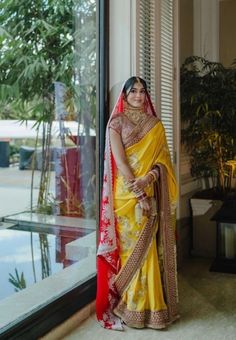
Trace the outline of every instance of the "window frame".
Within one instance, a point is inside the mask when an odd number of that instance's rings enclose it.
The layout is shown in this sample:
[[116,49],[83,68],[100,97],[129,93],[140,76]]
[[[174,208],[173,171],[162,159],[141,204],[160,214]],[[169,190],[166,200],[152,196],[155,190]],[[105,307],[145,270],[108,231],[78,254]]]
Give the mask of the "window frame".
[[[17,339],[21,338],[28,339],[35,339],[44,335],[70,317],[79,310],[94,300],[96,295],[96,275],[67,292],[47,305],[39,309],[2,332],[0,330],[0,335],[1,339]],[[96,202],[100,202],[102,177],[103,157],[98,156],[103,154],[104,146],[105,127],[108,116],[108,109],[109,67],[109,55],[107,51],[109,50],[109,0],[96,0],[97,22],[97,127],[96,150],[96,175],[97,179]],[[100,209],[98,205],[96,219],[98,225]]]
[[95,276],[81,285],[71,290],[47,305],[47,306],[41,308],[31,314],[2,333],[0,334],[0,338],[4,340],[11,339],[23,339],[27,340],[39,338],[47,333],[53,328],[57,326],[93,300],[95,296],[96,290],[96,278]]

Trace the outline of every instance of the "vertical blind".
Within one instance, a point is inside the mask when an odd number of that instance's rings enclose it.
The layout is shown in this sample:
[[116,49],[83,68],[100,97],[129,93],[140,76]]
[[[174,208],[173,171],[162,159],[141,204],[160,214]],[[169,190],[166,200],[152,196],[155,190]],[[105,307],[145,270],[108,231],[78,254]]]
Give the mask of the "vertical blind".
[[173,125],[173,79],[174,77],[173,72],[174,68],[173,51],[173,0],[161,0],[160,5],[160,21],[160,63],[160,86],[161,114],[161,118],[166,131],[166,135],[170,150],[171,155],[173,159],[174,150]]
[[173,40],[174,42],[173,35],[174,18],[173,9],[173,0],[139,0],[139,71],[142,77],[147,81],[153,102],[159,101],[160,115],[166,131],[166,135],[172,159],[173,159],[174,150],[173,123],[173,83],[174,73]]
[[156,99],[156,92],[155,69],[156,69],[155,62],[155,0],[140,0],[139,5],[139,14],[140,12],[139,21],[139,72],[141,76],[146,80],[151,97],[154,103]]

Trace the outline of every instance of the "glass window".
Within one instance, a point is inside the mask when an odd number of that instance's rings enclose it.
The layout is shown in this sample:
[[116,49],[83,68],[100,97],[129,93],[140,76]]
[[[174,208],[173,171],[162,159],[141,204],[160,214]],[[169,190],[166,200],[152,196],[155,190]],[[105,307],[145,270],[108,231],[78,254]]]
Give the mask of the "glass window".
[[2,0],[0,7],[0,63],[1,67],[0,84],[0,203],[0,267],[1,275],[0,312],[1,334],[32,313],[46,306],[87,281],[95,277],[96,271],[95,259],[96,247],[96,165],[97,57],[97,13],[96,0],[30,1],[26,0],[19,6],[12,2]]

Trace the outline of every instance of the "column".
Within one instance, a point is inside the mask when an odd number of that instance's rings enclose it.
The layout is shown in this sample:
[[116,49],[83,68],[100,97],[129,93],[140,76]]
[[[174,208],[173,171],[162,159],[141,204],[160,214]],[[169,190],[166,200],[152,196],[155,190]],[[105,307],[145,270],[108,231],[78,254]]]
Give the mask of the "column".
[[203,57],[211,61],[219,61],[219,0],[194,0],[194,45],[193,50],[195,55]]

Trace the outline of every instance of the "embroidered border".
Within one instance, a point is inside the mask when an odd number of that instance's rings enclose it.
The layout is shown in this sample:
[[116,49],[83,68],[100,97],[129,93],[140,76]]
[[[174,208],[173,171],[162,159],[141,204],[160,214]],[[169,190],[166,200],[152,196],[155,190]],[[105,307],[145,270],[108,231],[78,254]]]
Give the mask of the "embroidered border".
[[138,328],[142,328],[147,327],[155,329],[162,329],[166,327],[170,324],[178,319],[179,319],[179,315],[174,315],[170,320],[167,310],[154,311],[146,310],[142,312],[138,311],[132,311],[127,309],[127,306],[122,300],[114,310],[114,313],[124,321],[127,326]]
[[135,127],[129,136],[128,135],[125,141],[123,141],[124,143],[125,148],[129,147],[137,143],[144,138],[147,133],[160,121],[155,117],[151,116],[148,116],[148,119],[147,119],[139,125]]
[[168,187],[165,167],[162,165],[158,165],[160,170],[160,177],[159,186],[157,186],[158,194],[160,202],[160,235],[159,244],[161,244],[163,251],[163,263],[164,269],[163,274],[164,292],[169,314],[170,320],[173,316],[178,314],[178,300],[177,277],[176,252],[175,235],[173,224],[171,217],[169,197],[167,189]]

